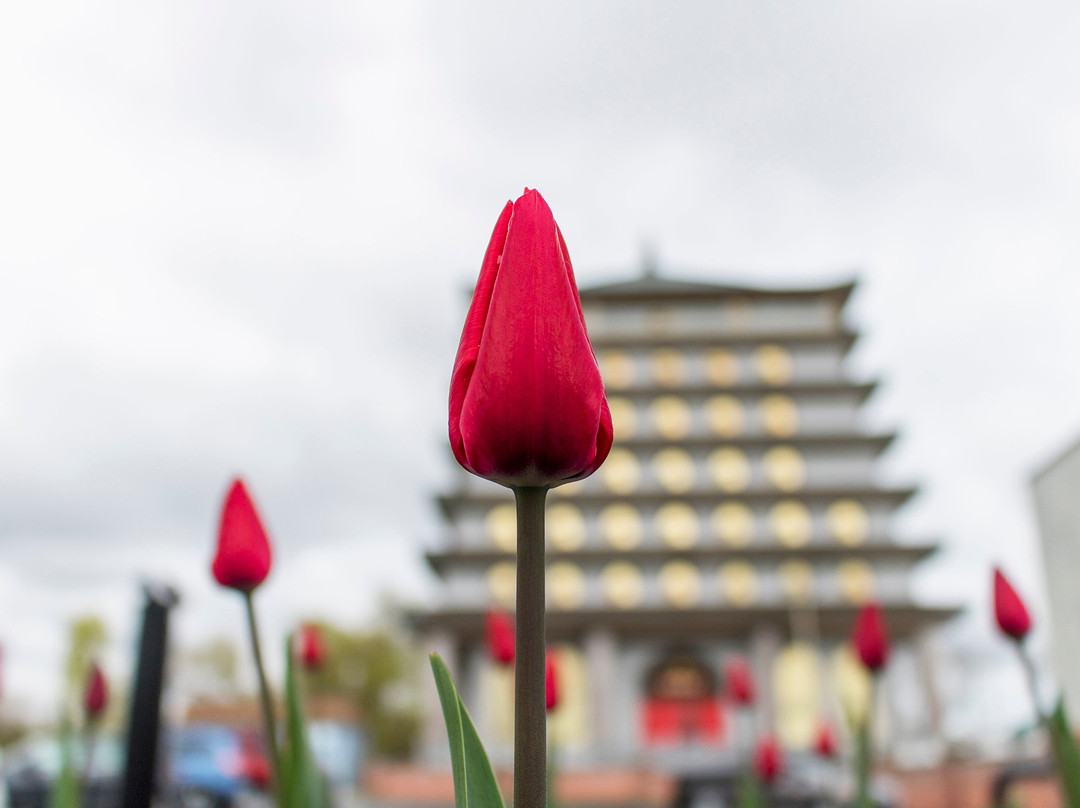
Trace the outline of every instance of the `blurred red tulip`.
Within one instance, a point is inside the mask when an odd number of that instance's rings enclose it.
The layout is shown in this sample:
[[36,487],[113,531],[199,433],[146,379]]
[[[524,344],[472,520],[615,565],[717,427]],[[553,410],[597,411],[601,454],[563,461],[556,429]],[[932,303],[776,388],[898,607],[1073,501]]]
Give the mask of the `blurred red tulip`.
[[766,735],[759,740],[754,752],[753,764],[755,773],[759,780],[765,783],[770,784],[780,777],[783,771],[784,765],[783,753],[777,740],[772,735]]
[[1032,623],[1029,613],[1023,601],[1000,569],[994,568],[993,589],[995,617],[1000,630],[1006,635],[1017,641],[1023,640],[1030,631]]
[[296,640],[296,651],[298,659],[306,670],[313,671],[321,669],[326,662],[327,654],[325,643],[320,629],[316,624],[306,623],[299,628]]
[[561,234],[549,208],[537,190],[528,190],[515,203],[508,202],[499,219],[486,252],[463,331],[452,375],[449,402],[449,437],[456,459],[468,471],[506,486],[551,487],[589,476],[604,462],[612,443],[612,425],[601,376],[587,333],[571,263]]
[[739,656],[727,662],[724,669],[725,679],[725,691],[729,698],[736,704],[740,706],[748,706],[754,703],[756,696],[756,690],[752,673],[747,661]]
[[272,778],[272,772],[270,764],[258,741],[255,737],[245,735],[240,737],[240,747],[239,774],[258,790],[265,790],[270,786]]
[[492,610],[485,617],[485,629],[487,649],[491,659],[498,664],[508,666],[513,664],[515,657],[515,629],[512,617],[505,612]]
[[560,686],[558,674],[557,657],[556,652],[549,650],[546,655],[545,662],[545,683],[546,707],[549,712],[557,708],[559,704],[560,696]]
[[852,636],[852,644],[863,665],[871,671],[876,673],[884,667],[888,659],[890,648],[880,608],[876,603],[869,603],[862,607],[857,617]]
[[229,490],[223,509],[216,553],[212,566],[213,575],[220,585],[246,592],[254,589],[266,579],[271,569],[271,550],[268,537],[242,480],[236,479]]
[[84,709],[87,719],[93,721],[100,717],[107,706],[108,694],[107,683],[102,672],[96,663],[92,663],[87,676],[84,693]]
[[817,755],[824,758],[834,758],[837,754],[838,750],[836,738],[831,726],[826,723],[821,723],[818,727],[814,743],[814,750]]

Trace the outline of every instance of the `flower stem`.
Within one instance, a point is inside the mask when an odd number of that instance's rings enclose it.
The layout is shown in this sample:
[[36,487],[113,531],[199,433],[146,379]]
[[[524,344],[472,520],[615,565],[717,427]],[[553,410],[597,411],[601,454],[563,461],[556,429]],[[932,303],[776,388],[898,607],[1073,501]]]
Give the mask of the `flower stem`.
[[1043,710],[1039,696],[1037,676],[1033,662],[1025,646],[1021,640],[1016,640],[1015,645],[1022,664],[1037,718],[1039,723],[1044,726],[1048,724],[1048,716]]
[[546,488],[515,488],[518,534],[516,605],[514,802],[514,808],[546,808],[546,778],[545,619],[545,512]]
[[873,758],[874,750],[873,736],[874,726],[874,716],[878,690],[879,676],[878,672],[872,672],[870,680],[870,686],[867,710],[856,736],[856,760],[855,764],[856,784],[856,799],[854,805],[858,808],[872,808],[873,804],[871,784],[874,762]]
[[244,596],[253,656],[258,678],[261,708],[263,714],[264,734],[271,760],[272,792],[280,798],[277,791],[281,764],[276,733],[276,724],[271,695],[265,671],[251,591],[244,591]]

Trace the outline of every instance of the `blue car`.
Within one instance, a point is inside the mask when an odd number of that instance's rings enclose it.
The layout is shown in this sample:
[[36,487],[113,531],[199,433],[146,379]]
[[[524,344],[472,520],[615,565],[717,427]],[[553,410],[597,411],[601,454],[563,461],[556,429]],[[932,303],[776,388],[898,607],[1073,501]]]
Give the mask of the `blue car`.
[[269,762],[256,733],[221,725],[205,724],[173,729],[167,736],[167,758],[169,766],[169,802],[175,808],[241,808],[266,804],[265,793],[270,781]]

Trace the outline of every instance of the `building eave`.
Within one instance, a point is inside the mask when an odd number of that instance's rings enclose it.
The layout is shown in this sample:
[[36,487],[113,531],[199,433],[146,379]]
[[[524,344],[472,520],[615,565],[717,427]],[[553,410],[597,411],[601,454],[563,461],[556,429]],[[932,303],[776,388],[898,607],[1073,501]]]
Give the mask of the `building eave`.
[[[768,626],[786,640],[794,639],[791,628],[793,614],[815,613],[822,638],[833,641],[847,640],[860,607],[853,605],[830,604],[801,609],[779,606],[736,608],[725,606],[692,609],[662,608],[621,610],[611,609],[549,610],[546,615],[548,641],[580,641],[592,630],[602,626],[619,638],[657,640],[679,643],[706,639],[749,640],[757,627]],[[927,629],[956,618],[964,609],[954,606],[922,606],[909,602],[881,604],[882,612],[889,635],[896,640],[912,639]],[[405,615],[412,626],[422,632],[443,630],[466,642],[483,641],[485,609],[455,609],[438,611],[414,611]]]

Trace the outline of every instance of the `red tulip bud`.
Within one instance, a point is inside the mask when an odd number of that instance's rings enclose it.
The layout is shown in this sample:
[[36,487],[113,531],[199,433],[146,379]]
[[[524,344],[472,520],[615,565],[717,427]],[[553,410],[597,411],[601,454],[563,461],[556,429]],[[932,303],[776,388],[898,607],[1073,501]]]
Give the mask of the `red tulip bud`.
[[233,482],[225,501],[221,519],[217,550],[212,567],[213,575],[220,585],[242,591],[251,591],[263,582],[269,574],[271,565],[271,550],[268,538],[254,506],[242,481],[238,479]]
[[313,671],[321,669],[326,661],[327,653],[322,633],[317,625],[308,623],[301,626],[295,640],[297,657],[306,670]]
[[751,670],[745,659],[738,657],[728,661],[724,668],[726,693],[733,702],[740,706],[748,706],[754,703],[756,696],[756,690]]
[[560,695],[560,689],[558,675],[556,653],[552,651],[548,651],[545,660],[545,681],[546,707],[549,712],[557,708],[559,703]]
[[487,647],[490,658],[498,664],[508,666],[513,664],[515,657],[515,628],[512,618],[503,611],[490,611],[485,618],[485,628]]
[[778,742],[772,735],[766,735],[759,740],[754,752],[753,763],[755,773],[759,780],[770,785],[783,773],[784,763],[782,751]]
[[570,260],[560,231],[547,204],[536,190],[528,191],[514,203],[508,203],[499,218],[486,253],[463,330],[452,375],[449,402],[449,439],[457,461],[468,471],[506,486],[551,487],[589,476],[602,464],[612,444],[612,423],[597,362],[590,344]]
[[830,725],[823,723],[818,727],[814,743],[814,750],[817,755],[823,758],[832,758],[836,756],[838,751],[836,737]]
[[100,717],[107,705],[108,695],[108,689],[106,681],[102,672],[97,664],[93,663],[89,669],[86,681],[84,695],[84,709],[87,719],[93,721]]
[[852,634],[852,643],[863,664],[872,672],[876,673],[884,667],[889,655],[889,645],[879,605],[870,603],[860,609]]
[[1000,569],[994,568],[994,601],[995,617],[1000,630],[1006,635],[1017,641],[1023,640],[1031,629],[1031,618],[1023,601]]

